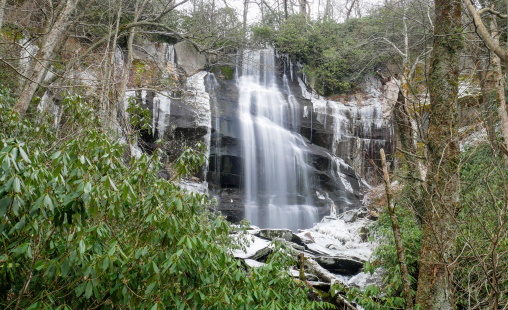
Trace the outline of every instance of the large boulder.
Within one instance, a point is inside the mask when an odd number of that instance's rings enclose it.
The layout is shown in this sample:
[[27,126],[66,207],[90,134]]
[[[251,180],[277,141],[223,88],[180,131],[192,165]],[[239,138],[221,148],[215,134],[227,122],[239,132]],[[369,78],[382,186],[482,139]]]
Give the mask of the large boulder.
[[208,63],[207,58],[204,54],[199,53],[199,52],[190,42],[186,41],[182,41],[174,45],[177,62],[179,67],[183,69],[187,75],[187,76],[191,76],[205,69]]
[[305,244],[303,240],[298,236],[294,234],[291,230],[287,229],[261,229],[257,234],[258,237],[264,238],[269,240],[280,239],[305,247]]
[[320,256],[322,257],[317,257],[313,258],[319,265],[331,272],[335,274],[348,275],[355,275],[362,271],[363,265],[363,261],[357,258],[342,256],[329,257],[325,256]]

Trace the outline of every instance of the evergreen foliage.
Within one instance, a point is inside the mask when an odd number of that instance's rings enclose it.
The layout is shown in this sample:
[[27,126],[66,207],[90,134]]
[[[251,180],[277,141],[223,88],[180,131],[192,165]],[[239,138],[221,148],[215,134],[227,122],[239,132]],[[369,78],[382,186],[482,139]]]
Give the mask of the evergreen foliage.
[[367,74],[374,72],[375,62],[380,60],[374,54],[374,50],[367,45],[361,43],[360,38],[365,37],[370,30],[371,18],[354,19],[344,23],[338,23],[334,21],[320,21],[316,22],[308,21],[302,16],[296,15],[291,17],[282,24],[275,38],[275,45],[280,52],[287,53],[304,65],[304,71],[308,78],[312,87],[322,94],[328,96],[334,94],[353,91],[357,85]]
[[[397,255],[395,241],[393,235],[390,217],[388,211],[384,211],[380,216],[377,222],[373,223],[370,227],[376,239],[380,241],[379,246],[375,249],[372,260],[365,263],[364,268],[365,272],[374,273],[378,268],[382,268],[381,272],[383,276],[383,284],[381,287],[372,284],[361,290],[357,288],[338,288],[346,293],[348,299],[357,303],[367,310],[386,310],[391,309],[404,308],[405,302],[402,295],[403,289],[400,267]],[[420,252],[422,230],[412,212],[404,207],[404,201],[399,201],[395,209],[401,227],[403,244],[406,250],[407,267],[410,274],[410,280],[413,285],[412,290],[414,295],[416,289],[416,280],[418,273],[418,263]]]
[[507,194],[508,178],[505,161],[501,152],[493,150],[489,144],[485,143],[475,147],[471,147],[462,154],[462,166],[461,170],[462,186],[462,208],[459,216],[460,232],[457,243],[463,252],[456,271],[458,284],[458,304],[464,308],[473,309],[486,309],[498,303],[500,309],[508,304],[508,276],[506,272],[508,268],[508,221],[507,214],[508,198]]
[[[287,269],[293,258],[283,250],[276,252],[263,268],[250,269],[232,257],[231,250],[237,247],[242,235],[231,239],[232,228],[224,219],[208,211],[212,204],[207,196],[184,191],[175,184],[157,177],[160,166],[159,154],[137,158],[126,158],[125,145],[111,139],[109,133],[101,129],[94,110],[79,97],[66,98],[61,107],[64,121],[56,128],[47,119],[20,118],[11,112],[12,98],[3,90],[0,99],[0,285],[0,308],[6,309],[318,309],[326,305],[308,300],[305,289],[292,280]],[[179,166],[202,163],[194,152],[188,151],[181,156]]]

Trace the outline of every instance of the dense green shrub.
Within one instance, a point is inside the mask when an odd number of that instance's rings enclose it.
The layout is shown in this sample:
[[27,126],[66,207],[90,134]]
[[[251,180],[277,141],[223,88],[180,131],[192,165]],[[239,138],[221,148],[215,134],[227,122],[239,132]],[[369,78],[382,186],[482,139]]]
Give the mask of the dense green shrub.
[[[382,212],[378,220],[371,227],[372,232],[375,237],[380,243],[373,254],[373,259],[364,265],[365,272],[373,272],[378,268],[382,268],[383,280],[382,288],[375,285],[369,285],[363,290],[356,288],[338,288],[346,293],[348,299],[357,303],[367,310],[403,309],[405,305],[405,301],[403,297],[403,286],[399,264],[392,229],[390,217],[387,210]],[[396,208],[396,213],[401,227],[403,243],[404,244],[408,270],[410,274],[410,280],[413,285],[413,293],[415,293],[422,232],[413,213],[404,207],[401,200],[399,204]]]
[[[458,254],[456,258],[455,277],[455,286],[457,293],[457,307],[467,309],[491,309],[497,304],[499,309],[508,305],[508,294],[505,289],[508,285],[508,237],[508,173],[504,155],[489,144],[483,143],[469,148],[461,153],[461,209],[456,223],[459,233],[457,239]],[[365,270],[372,270],[377,267],[385,269],[383,289],[371,286],[364,290],[342,288],[351,300],[355,300],[366,309],[387,309],[403,306],[401,277],[391,227],[391,223],[387,212],[383,212],[378,221],[372,228],[379,238],[380,244],[374,253],[374,260],[365,264]],[[397,211],[407,258],[408,269],[411,275],[411,281],[414,287],[417,278],[421,235],[421,228],[416,219],[414,213],[404,206],[404,192],[397,198],[398,206]]]
[[350,20],[344,23],[338,23],[334,21],[310,21],[298,14],[287,19],[281,26],[275,37],[274,44],[280,52],[286,53],[303,64],[305,73],[308,77],[312,87],[323,95],[330,95],[338,93],[351,92],[365,76],[372,73],[376,64],[382,60],[379,51],[373,48],[371,44],[366,44],[367,37],[376,32],[375,19],[370,17]]
[[508,285],[508,235],[508,171],[503,153],[489,144],[485,143],[472,147],[462,153],[461,181],[462,179],[461,196],[462,209],[458,217],[459,232],[457,244],[461,254],[457,259],[456,277],[457,283],[457,302],[461,307],[471,309],[493,309],[497,303],[499,309],[508,306],[508,293],[506,289]]
[[[49,122],[18,118],[16,114],[10,113],[8,95],[2,93],[0,111],[0,247],[0,308],[5,309],[310,309],[322,308],[323,304],[308,301],[306,291],[290,278],[287,271],[291,256],[282,251],[276,253],[264,268],[250,269],[231,256],[231,249],[237,247],[230,235],[232,228],[224,219],[208,211],[211,205],[210,199],[205,195],[186,192],[173,183],[157,177],[160,166],[158,154],[128,159],[125,155],[125,145],[114,141],[107,132],[99,128],[93,110],[79,98],[68,98],[62,103],[63,115],[67,121],[56,128]],[[197,156],[191,152],[185,152],[181,159],[196,162]]]

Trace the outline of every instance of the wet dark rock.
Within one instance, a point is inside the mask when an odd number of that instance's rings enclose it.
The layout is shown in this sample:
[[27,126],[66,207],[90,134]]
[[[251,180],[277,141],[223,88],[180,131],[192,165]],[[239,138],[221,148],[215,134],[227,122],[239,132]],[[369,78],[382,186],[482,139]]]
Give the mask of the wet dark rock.
[[287,229],[261,229],[258,234],[259,237],[265,238],[271,240],[275,239],[276,238],[283,239],[287,241],[291,241],[293,236],[293,234],[291,230]]
[[367,242],[368,240],[369,232],[368,228],[365,227],[361,227],[359,234],[361,239],[363,242]]
[[233,223],[239,223],[244,217],[244,195],[243,191],[237,188],[226,188],[221,190],[218,196],[216,197],[218,201],[218,209],[227,220]]
[[317,257],[313,258],[319,265],[331,272],[336,274],[347,275],[353,275],[357,274],[362,270],[364,262],[357,258],[347,257],[327,257],[323,256],[321,257]]
[[250,257],[250,259],[255,260],[261,262],[265,262],[268,257],[273,251],[274,250],[270,247],[265,247],[263,248],[258,250],[255,254]]
[[269,239],[267,240],[281,239],[286,241],[290,243],[293,243],[297,245],[305,248],[305,242],[298,236],[288,229],[260,229],[258,233],[256,235],[262,238]]
[[171,175],[170,175],[169,171],[168,171],[165,169],[161,169],[158,173],[157,175],[158,177],[166,180],[170,180],[171,179]]

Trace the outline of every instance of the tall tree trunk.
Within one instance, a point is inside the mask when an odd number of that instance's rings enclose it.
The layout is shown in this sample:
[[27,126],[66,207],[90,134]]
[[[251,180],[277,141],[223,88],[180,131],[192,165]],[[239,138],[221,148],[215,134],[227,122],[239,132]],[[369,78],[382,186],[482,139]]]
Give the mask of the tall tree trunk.
[[[118,113],[118,117],[120,121],[120,125],[123,130],[130,146],[137,144],[137,138],[134,134],[130,124],[129,117],[126,110],[127,106],[126,97],[126,93],[134,57],[133,52],[134,41],[137,33],[136,27],[132,27],[129,31],[127,42],[127,50],[126,61],[124,69],[124,74],[120,84],[118,92],[119,92],[117,104]],[[137,23],[140,19],[148,0],[136,0],[134,10],[133,23]],[[132,157],[134,148],[130,147]]]
[[385,183],[385,187],[387,202],[387,206],[389,211],[396,248],[403,285],[405,301],[406,310],[413,310],[413,298],[411,292],[411,286],[409,273],[407,267],[407,261],[405,255],[405,249],[403,244],[401,231],[397,216],[396,215],[395,208],[392,202],[393,196],[386,160],[384,149],[380,149],[381,160],[382,164],[383,175],[383,179]]
[[243,17],[243,28],[245,32],[247,29],[247,20],[248,8],[249,0],[244,0]]
[[70,17],[78,2],[78,0],[65,0],[61,5],[63,6],[53,24],[49,26],[40,48],[33,62],[33,67],[14,107],[15,111],[22,116],[25,114],[38,86],[43,80],[51,61],[52,56],[57,43],[61,38],[69,22]]
[[326,20],[330,20],[332,18],[331,9],[332,11],[331,0],[326,0],[325,6],[324,15],[323,19]]
[[307,16],[307,0],[299,0],[299,14],[303,16]]
[[482,106],[484,115],[483,117],[484,125],[486,129],[489,142],[494,148],[498,140],[497,139],[495,129],[496,127],[494,114],[496,104],[493,99],[495,95],[495,90],[493,90],[492,85],[491,71],[490,60],[482,61],[481,59],[478,64],[478,71],[477,75],[481,82],[479,82],[482,94]]
[[458,134],[458,84],[460,56],[460,52],[463,46],[463,39],[461,31],[461,0],[435,0],[435,24],[433,50],[429,77],[430,109],[427,147],[429,159],[425,203],[425,224],[423,233],[416,303],[420,305],[420,309],[433,310],[447,310],[454,309],[454,294],[453,281],[454,261],[456,253],[456,216],[459,210],[459,157]]
[[6,8],[7,0],[0,0],[0,31],[3,25],[3,20],[5,8]]
[[116,51],[120,29],[120,22],[123,12],[122,1],[117,1],[118,8],[117,10],[115,24],[110,25],[110,32],[114,33],[111,40],[108,39],[104,63],[106,63],[102,84],[101,95],[101,118],[103,123],[106,128],[114,128],[115,113],[116,113],[114,97],[114,85],[119,80],[117,71],[124,68],[118,68],[117,65],[118,61]]
[[[496,93],[495,97],[498,104],[498,111],[505,149],[508,149],[508,117],[506,104],[505,87],[504,79],[502,69],[501,59],[494,53],[490,51],[492,62],[492,68],[493,74],[492,85]],[[499,37],[500,35],[498,25],[496,20],[493,16],[490,22],[490,26],[491,34],[496,43],[499,44]],[[508,156],[504,157],[506,165],[508,165]],[[508,0],[507,5],[508,7]]]
[[352,0],[351,6],[348,9],[347,6],[348,2],[347,1],[345,5],[346,9],[346,16],[345,20],[347,21],[350,17],[354,4],[354,1],[356,0]]
[[285,20],[287,20],[289,15],[288,14],[288,0],[283,0],[284,2],[284,16]]

